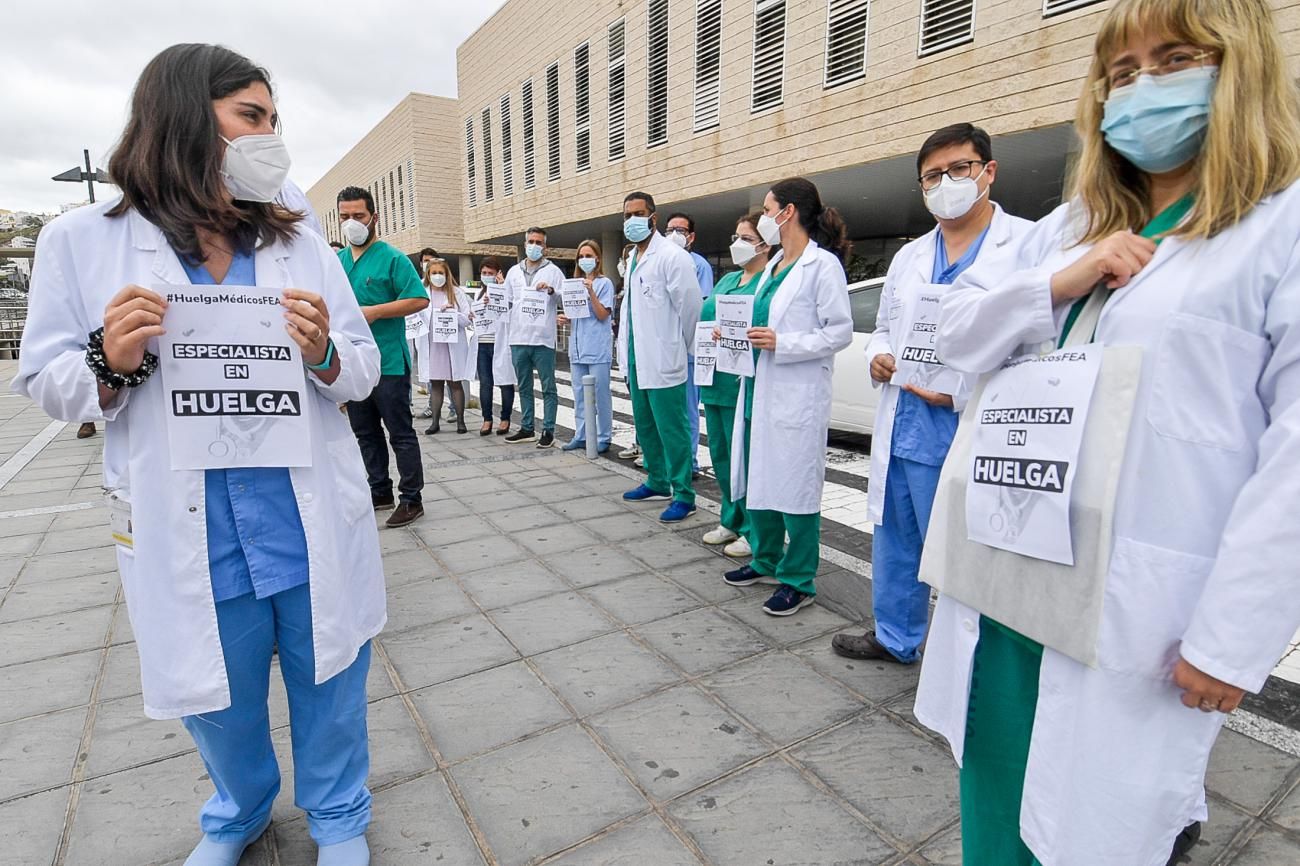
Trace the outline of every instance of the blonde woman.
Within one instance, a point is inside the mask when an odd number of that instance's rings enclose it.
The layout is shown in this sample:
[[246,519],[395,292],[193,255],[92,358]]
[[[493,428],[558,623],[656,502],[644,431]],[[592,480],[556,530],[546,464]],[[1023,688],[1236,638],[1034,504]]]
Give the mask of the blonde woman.
[[567,452],[586,448],[586,436],[594,433],[586,429],[584,376],[594,375],[597,406],[597,451],[602,454],[609,449],[612,435],[612,397],[610,381],[613,347],[612,318],[615,294],[613,282],[602,273],[600,244],[593,240],[585,240],[577,247],[577,257],[573,277],[585,281],[591,316],[572,320],[562,315],[557,318],[561,325],[570,324],[572,328],[569,344],[570,370],[575,402],[575,436],[561,448]]
[[1290,515],[1300,506],[1300,189],[1300,128],[1296,93],[1267,0],[1118,0],[1097,36],[1076,126],[1083,143],[1070,200],[1036,226],[1023,243],[1019,272],[993,280],[977,264],[944,300],[937,347],[944,362],[967,372],[992,372],[1013,354],[1093,342],[1142,349],[1140,382],[1122,466],[1078,466],[1078,473],[1115,474],[1118,490],[1094,666],[1086,666],[942,595],[935,611],[916,704],[917,718],[948,738],[961,764],[963,863],[1161,866],[1188,847],[1207,812],[1203,784],[1209,754],[1225,718],[1248,691],[1259,691],[1300,622],[1300,598],[1294,578],[1300,539]]
[[433,411],[432,423],[425,433],[430,436],[440,431],[440,418],[445,392],[449,389],[456,416],[458,435],[467,433],[464,415],[466,398],[463,382],[474,376],[475,358],[466,329],[470,321],[470,300],[460,288],[447,262],[439,257],[429,263],[424,281],[430,297],[430,315],[439,312],[456,311],[458,315],[458,334],[456,343],[436,342],[432,326],[421,354],[421,379],[428,381]]

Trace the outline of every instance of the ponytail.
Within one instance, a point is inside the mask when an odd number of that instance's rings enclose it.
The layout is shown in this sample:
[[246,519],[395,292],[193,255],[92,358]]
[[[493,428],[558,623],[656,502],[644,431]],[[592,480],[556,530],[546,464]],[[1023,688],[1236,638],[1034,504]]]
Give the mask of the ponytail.
[[847,235],[847,227],[838,210],[833,207],[824,207],[816,220],[816,224],[809,234],[820,246],[834,254],[842,264],[846,264],[853,246]]
[[783,208],[790,204],[794,205],[801,226],[816,243],[836,256],[842,264],[847,261],[852,247],[847,234],[847,226],[836,208],[823,206],[818,189],[811,181],[801,177],[794,177],[779,182],[770,189],[779,206]]

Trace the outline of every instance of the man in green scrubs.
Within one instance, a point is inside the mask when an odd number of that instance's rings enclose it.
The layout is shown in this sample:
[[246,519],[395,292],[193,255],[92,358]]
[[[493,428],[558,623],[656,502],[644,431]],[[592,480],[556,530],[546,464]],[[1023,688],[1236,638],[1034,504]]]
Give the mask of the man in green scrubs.
[[[423,515],[422,490],[424,485],[419,442],[413,426],[410,405],[410,381],[411,361],[405,336],[405,317],[428,307],[429,300],[418,273],[408,257],[392,246],[376,238],[376,221],[373,198],[367,190],[349,186],[338,193],[337,202],[342,232],[349,245],[337,253],[381,353],[381,380],[367,399],[347,403],[348,417],[362,454],[376,511],[397,506],[386,523],[390,527],[404,526]],[[395,504],[384,427],[387,431],[398,466],[400,502]]]

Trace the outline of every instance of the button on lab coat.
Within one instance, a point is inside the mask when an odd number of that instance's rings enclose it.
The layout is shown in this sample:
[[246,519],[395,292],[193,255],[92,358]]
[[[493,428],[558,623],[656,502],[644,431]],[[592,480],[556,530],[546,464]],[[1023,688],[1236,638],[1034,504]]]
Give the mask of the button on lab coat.
[[[904,246],[892,259],[882,291],[875,329],[865,349],[868,367],[875,356],[882,354],[897,355],[906,338],[902,316],[892,316],[902,298],[931,286],[939,227],[935,226],[930,232]],[[871,388],[883,388],[872,436],[870,482],[868,486],[868,515],[873,524],[883,524],[886,481],[891,453],[893,427],[901,388],[888,383],[879,383],[868,376]],[[1026,234],[1034,223],[1008,214],[995,204],[988,235],[976,259],[983,272],[992,276],[1005,274],[1016,267],[1017,240]],[[954,412],[961,412],[969,397],[977,376],[967,375],[954,399]]]
[[[1142,370],[1128,446],[1120,474],[1096,670],[1045,649],[1020,819],[1022,837],[1045,866],[1164,866],[1175,835],[1190,822],[1206,818],[1203,779],[1210,751],[1225,716],[1184,707],[1170,674],[1180,654],[1205,673],[1250,691],[1260,690],[1300,623],[1300,596],[1295,575],[1300,549],[1294,518],[1300,504],[1300,190],[1300,183],[1264,201],[1239,224],[1208,240],[1165,239],[1149,264],[1105,305],[1096,338],[1106,345],[1142,348]],[[1067,203],[1039,223],[1022,243],[1017,273],[992,275],[977,261],[944,299],[938,341],[940,359],[963,371],[991,372],[1011,354],[1055,344],[1069,306],[1051,307],[1050,277],[1087,251],[1076,245],[1080,212]],[[916,704],[917,718],[948,739],[961,761],[972,657],[978,637],[978,614],[942,595],[930,631]]]
[[691,255],[658,233],[653,233],[645,252],[635,251],[635,269],[627,280],[620,311],[618,342],[619,368],[628,370],[628,330],[635,334],[635,361],[638,387],[643,390],[668,388],[685,383],[687,378],[687,357],[691,347],[703,300]]
[[[133,504],[134,548],[116,547],[128,612],[139,650],[145,713],[159,719],[220,711],[231,704],[209,573],[203,471],[169,469],[165,391],[158,371],[140,387],[125,390],[101,412],[96,381],[85,362],[86,334],[102,325],[105,306],[125,285],[188,284],[188,277],[159,229],[134,212],[106,219],[111,201],[70,212],[43,229],[35,265],[30,307],[14,390],[32,398],[52,417],[68,421],[105,420],[104,485]],[[308,374],[306,410],[312,421],[312,466],[289,470],[307,541],[316,683],[322,683],[350,665],[365,642],[380,632],[386,620],[384,579],[368,486],[357,442],[336,404],[365,398],[379,381],[379,353],[340,265],[320,236],[300,227],[291,241],[270,243],[256,250],[256,273],[260,286],[302,288],[322,293],[330,311],[331,335],[342,370],[331,386]]]

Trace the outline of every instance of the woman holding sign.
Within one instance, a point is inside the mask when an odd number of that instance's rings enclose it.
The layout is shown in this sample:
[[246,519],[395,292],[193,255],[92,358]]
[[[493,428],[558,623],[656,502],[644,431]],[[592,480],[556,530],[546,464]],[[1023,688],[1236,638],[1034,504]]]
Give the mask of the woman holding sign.
[[780,585],[762,608],[771,616],[790,616],[813,601],[820,546],[820,518],[834,355],[852,342],[852,321],[843,262],[850,248],[844,223],[836,209],[824,206],[816,186],[804,178],[791,178],[777,183],[766,196],[757,231],[763,243],[783,248],[765,268],[756,290],[748,336],[756,357],[755,376],[745,382],[744,412],[737,412],[735,441],[746,445],[732,454],[733,497],[746,497],[754,558],[750,564],[725,575],[727,583],[738,586],[765,583]]
[[[733,437],[740,382],[738,376],[714,370],[712,384],[700,386],[701,401],[704,406],[709,452],[721,494],[721,524],[703,536],[703,541],[710,545],[725,545],[723,553],[737,558],[752,555],[749,539],[749,524],[742,496],[733,499],[730,472]],[[733,262],[743,270],[729,272],[717,282],[710,296],[704,299],[701,314],[701,322],[715,322],[717,317],[717,297],[728,295],[753,295],[768,263],[770,249],[757,232],[761,213],[743,217],[737,224],[730,249]]]
[[474,376],[477,357],[466,330],[470,320],[470,300],[460,288],[446,261],[440,257],[430,261],[425,279],[430,296],[428,333],[422,346],[420,377],[429,383],[433,413],[432,423],[425,433],[431,436],[440,431],[440,419],[445,393],[449,389],[457,420],[457,434],[467,433],[464,415],[466,396],[462,382]]
[[[602,274],[600,245],[595,240],[587,240],[578,245],[574,279],[564,281],[564,315],[559,317],[559,324],[571,324],[572,331],[569,343],[571,380],[575,397],[575,436],[561,450],[568,451],[585,449],[588,432],[585,428],[585,390],[582,379],[587,375],[594,375],[598,422],[597,453],[605,453],[609,448],[612,436],[612,397],[610,381],[613,346],[612,315],[615,291],[612,281]],[[571,295],[577,295],[578,303],[570,304]]]
[[508,305],[502,283],[503,271],[500,261],[495,256],[486,256],[480,266],[481,288],[475,299],[486,307],[487,323],[475,322],[478,337],[477,376],[479,383],[479,400],[484,420],[478,435],[487,436],[492,433],[494,416],[493,387],[499,388],[501,401],[500,426],[495,429],[498,436],[508,435],[513,410],[515,390],[515,374],[509,351],[508,326]]
[[[917,718],[947,737],[960,761],[964,864],[1163,864],[1187,849],[1207,811],[1203,783],[1210,752],[1225,718],[1249,691],[1259,691],[1300,623],[1300,597],[1291,578],[1300,555],[1300,536],[1289,516],[1300,507],[1300,144],[1296,90],[1267,0],[1118,0],[1101,24],[1076,125],[1082,145],[1070,199],[1031,230],[1020,251],[1021,271],[990,280],[977,263],[944,300],[937,347],[943,361],[964,371],[1018,376],[1046,350],[1069,359],[1105,347],[1093,403],[1112,393],[1106,377],[1113,358],[1133,357],[1131,421],[1120,430],[1120,460],[1088,464],[1089,433],[1077,458],[1075,489],[1099,477],[1111,485],[1111,521],[1094,591],[1103,602],[1092,614],[1034,606],[1031,596],[996,613],[1068,621],[1069,627],[1035,640],[944,594],[936,607],[916,704]],[[1041,452],[1051,425],[1070,421],[1060,400],[967,414],[957,438],[1009,414],[1032,419],[1010,442]],[[1023,588],[1045,594],[1082,570],[1019,554]],[[950,545],[996,516],[965,508],[943,521],[938,503],[930,531],[951,523]],[[1089,524],[1076,501],[1065,540],[1079,557],[1087,548]],[[1053,647],[1086,630],[1094,630],[1091,665]],[[955,478],[970,504],[979,455]],[[1085,414],[1088,428],[1106,429],[1109,414]],[[1009,355],[1030,357],[999,371]]]
[[[187,866],[232,866],[267,827],[282,779],[273,748],[267,702],[273,649],[277,648],[290,709],[296,795],[325,866],[363,866],[370,861],[364,834],[370,820],[366,715],[370,641],[386,623],[384,581],[371,499],[357,442],[337,404],[366,398],[380,380],[380,354],[338,260],[319,235],[300,226],[301,217],[274,204],[290,168],[266,71],[219,46],[189,44],[169,47],[150,62],[136,85],[125,130],[109,165],[121,197],[66,214],[43,230],[16,388],[58,419],[107,421],[104,468],[123,589],[139,653],[145,714],[157,719],[180,718],[196,743],[215,791],[199,814],[203,835]],[[247,431],[254,424],[258,436],[238,447],[194,449],[215,431]],[[288,447],[271,447],[279,428],[295,432]],[[191,377],[208,381],[194,392],[177,389]]]

